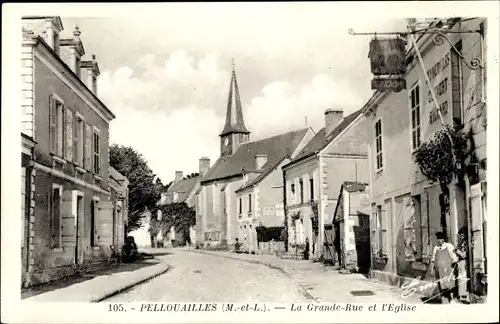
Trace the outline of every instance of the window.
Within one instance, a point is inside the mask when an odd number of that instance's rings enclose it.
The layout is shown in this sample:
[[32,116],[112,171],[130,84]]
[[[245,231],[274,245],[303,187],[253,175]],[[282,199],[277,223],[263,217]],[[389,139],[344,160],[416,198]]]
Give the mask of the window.
[[295,203],[295,185],[293,182],[291,185],[291,197],[292,203]]
[[304,203],[304,192],[303,179],[301,179],[303,178],[299,179],[299,183],[300,195],[300,202],[301,204]]
[[51,248],[61,248],[61,207],[62,191],[62,187],[54,184],[52,188],[51,195],[50,211],[51,231]]
[[92,90],[94,94],[97,94],[97,78],[94,74],[92,77]]
[[81,75],[81,71],[80,56],[79,58],[76,54],[75,56],[75,73],[79,78]]
[[84,155],[84,121],[82,116],[78,115],[76,117],[77,124],[76,125],[75,147],[75,160],[78,166],[83,167]]
[[93,169],[94,173],[99,175],[100,173],[100,136],[98,132],[99,131],[94,130],[93,137]]
[[219,192],[217,183],[215,183],[212,188],[213,196],[212,194],[213,204],[213,214],[216,215],[217,215],[219,208],[218,204],[219,206],[218,192]]
[[64,108],[63,101],[52,94],[49,100],[49,104],[50,108],[49,112],[50,126],[49,133],[50,131],[50,149],[51,153],[63,158],[64,127],[64,119],[63,112]]
[[92,201],[91,210],[91,229],[90,242],[92,247],[98,246],[99,242],[98,229],[99,204],[99,200],[95,197]]
[[375,124],[375,131],[376,151],[376,165],[377,171],[381,170],[383,167],[383,158],[382,137],[382,127],[381,120],[378,120]]
[[314,182],[312,174],[309,180],[310,188],[310,201],[314,201]]
[[175,192],[173,194],[173,202],[176,203],[178,199],[178,194],[179,193]]
[[412,140],[412,150],[418,149],[421,143],[421,134],[420,111],[420,88],[418,84],[410,90],[410,104],[411,118]]
[[248,197],[249,201],[248,206],[248,212],[251,213],[252,211],[252,194],[249,194]]
[[58,33],[54,31],[53,44],[53,48],[57,55],[58,53],[59,55],[59,50],[60,44],[59,35]]
[[242,198],[239,198],[239,213],[241,216],[242,212]]

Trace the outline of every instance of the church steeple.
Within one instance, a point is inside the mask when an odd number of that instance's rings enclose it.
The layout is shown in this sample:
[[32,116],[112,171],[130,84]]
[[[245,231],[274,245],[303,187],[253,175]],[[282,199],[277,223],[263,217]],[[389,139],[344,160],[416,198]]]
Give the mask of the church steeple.
[[236,150],[239,144],[248,141],[250,132],[245,126],[239,92],[234,65],[234,59],[233,61],[233,68],[229,91],[225,125],[220,135],[221,139],[221,156],[232,155]]

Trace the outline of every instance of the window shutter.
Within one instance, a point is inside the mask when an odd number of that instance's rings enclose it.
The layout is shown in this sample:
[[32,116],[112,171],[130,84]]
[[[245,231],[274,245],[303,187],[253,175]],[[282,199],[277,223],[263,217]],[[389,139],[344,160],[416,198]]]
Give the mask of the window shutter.
[[84,133],[84,138],[85,136],[84,143],[84,168],[89,171],[93,168],[91,168],[92,162],[91,164],[92,158],[92,152],[91,141],[92,133],[90,125],[86,122],[85,121],[84,128],[85,126]]
[[51,224],[52,236],[51,234],[52,240],[52,248],[57,248],[60,246],[60,242],[61,210],[61,199],[60,192],[58,188],[54,188],[52,191],[52,201],[51,208],[52,206],[51,214],[52,218],[51,219],[52,223]]
[[371,231],[373,254],[377,254],[379,248],[378,231],[380,230],[378,226],[378,218],[376,205],[372,207],[371,224]]
[[99,229],[98,231],[99,237],[99,245],[104,246],[111,246],[113,243],[113,211],[114,209],[112,201],[101,201],[99,205],[98,211],[99,217],[97,221]]
[[63,192],[62,202],[61,207],[61,231],[62,247],[74,247],[76,244],[76,209],[74,212],[72,207],[73,203],[73,199],[72,191],[68,190]]
[[415,224],[415,217],[412,197],[405,197],[403,201],[404,228],[405,253],[405,257],[406,261],[415,261],[416,243],[416,238],[414,226]]
[[58,133],[57,132],[57,119],[58,121],[57,107],[55,102],[55,98],[51,95],[49,97],[49,122],[50,126],[49,130],[50,146],[50,152],[54,154],[57,153],[57,143],[56,145]]
[[421,222],[420,227],[421,225],[422,249],[422,259],[430,259],[430,246],[429,223],[429,203],[428,192],[424,191],[421,195],[421,204],[420,208]]
[[389,238],[388,234],[387,209],[390,208],[390,203],[388,204],[384,204],[381,210],[381,222],[380,226],[382,233],[382,252],[384,256],[388,256],[389,254]]
[[73,160],[77,163],[75,164],[80,165],[79,146],[79,132],[78,121],[78,117],[75,112],[73,116],[73,126],[74,124],[73,131]]
[[483,216],[482,195],[481,184],[470,185],[470,196],[471,226],[472,226],[471,230],[472,234],[471,239],[472,247],[472,251],[473,269],[475,270],[484,271],[484,249],[483,226]]
[[99,220],[99,207],[98,209],[99,202],[94,200],[93,199],[91,206],[93,213],[93,218],[94,216],[93,222],[91,222],[93,228],[91,229],[94,233],[93,238],[93,242],[90,243],[94,246],[98,246],[99,244],[99,228],[98,224]]
[[64,127],[65,125],[64,138],[65,143],[64,152],[64,158],[69,161],[72,161],[73,157],[73,116],[72,111],[66,108],[65,111],[65,120]]

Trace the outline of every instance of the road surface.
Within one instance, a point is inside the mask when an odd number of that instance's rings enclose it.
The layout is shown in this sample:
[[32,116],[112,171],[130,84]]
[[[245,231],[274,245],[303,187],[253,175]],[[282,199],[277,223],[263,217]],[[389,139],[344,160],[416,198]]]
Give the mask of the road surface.
[[105,302],[138,302],[142,301],[155,302],[234,302],[238,303],[255,302],[273,302],[277,303],[304,302],[313,302],[301,287],[293,282],[289,277],[282,272],[262,265],[208,255],[173,249],[171,255],[161,256],[171,266],[171,270],[164,274],[130,290],[105,300]]

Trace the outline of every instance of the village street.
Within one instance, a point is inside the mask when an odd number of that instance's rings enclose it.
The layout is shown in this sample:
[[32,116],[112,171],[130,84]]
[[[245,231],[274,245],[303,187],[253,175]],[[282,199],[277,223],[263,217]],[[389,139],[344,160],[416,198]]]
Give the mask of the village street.
[[[415,295],[405,299],[401,297],[402,289],[368,279],[359,274],[342,275],[330,267],[308,261],[284,260],[271,256],[238,255],[226,252],[211,252],[204,254],[192,250],[178,249],[168,249],[168,255],[159,256],[172,267],[167,273],[103,301],[106,302],[135,302],[140,301],[163,302],[284,302],[367,302],[418,303],[422,301]],[[265,259],[277,265],[271,267],[261,264],[249,263]],[[364,291],[369,296],[355,296],[351,291]],[[291,269],[286,272],[279,269],[282,265]],[[244,260],[230,259],[239,258]]]

